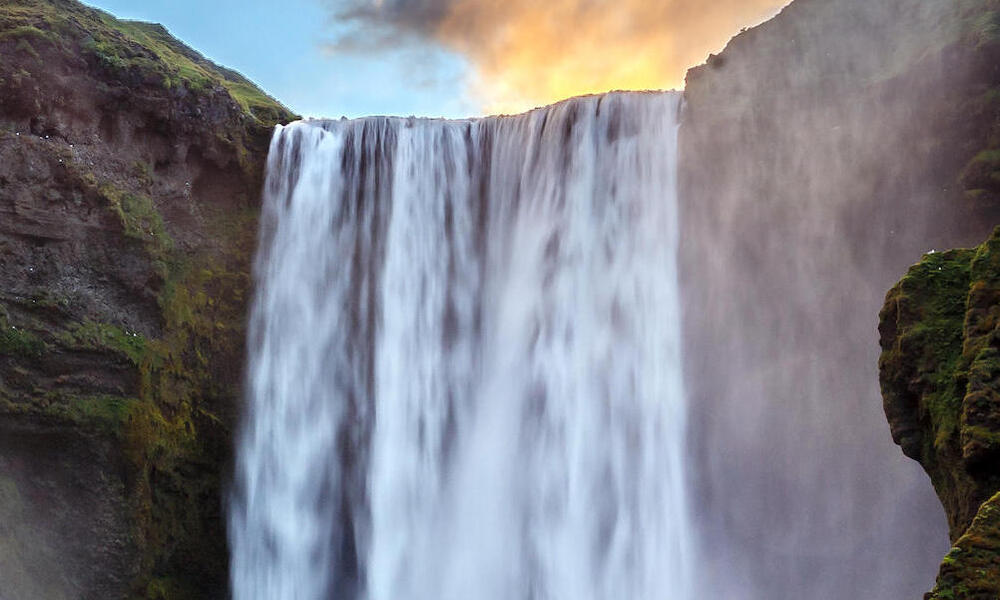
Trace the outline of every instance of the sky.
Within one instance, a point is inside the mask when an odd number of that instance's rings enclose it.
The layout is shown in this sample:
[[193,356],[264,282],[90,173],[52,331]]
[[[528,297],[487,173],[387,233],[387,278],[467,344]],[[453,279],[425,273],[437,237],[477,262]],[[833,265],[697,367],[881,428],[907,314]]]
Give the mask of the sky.
[[704,61],[709,52],[717,52],[743,27],[752,26],[774,15],[787,0],[280,0],[84,0],[120,18],[159,22],[171,33],[217,63],[239,71],[298,114],[309,117],[350,118],[376,114],[458,118],[485,114],[516,113],[576,95],[619,89],[681,89],[686,69]]

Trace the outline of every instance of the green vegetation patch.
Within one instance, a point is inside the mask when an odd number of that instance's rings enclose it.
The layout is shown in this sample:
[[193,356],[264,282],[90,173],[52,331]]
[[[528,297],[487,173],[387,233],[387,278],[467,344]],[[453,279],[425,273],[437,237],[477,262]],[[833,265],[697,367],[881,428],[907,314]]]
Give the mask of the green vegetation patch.
[[[888,294],[880,319],[882,350],[879,365],[885,411],[904,450],[924,466],[946,511],[955,546],[943,560],[934,600],[1000,598],[1000,504],[1000,429],[1000,227],[978,248],[926,255]],[[917,449],[906,444],[914,444],[913,427],[918,428]]]
[[227,93],[246,115],[266,127],[296,119],[295,115],[240,74],[216,65],[172,36],[161,25],[141,22],[120,20],[102,11],[85,6],[74,0],[9,0],[0,9],[0,44],[6,39],[17,40],[27,44],[23,50],[35,56],[39,55],[32,43],[43,42],[67,53],[81,53],[91,56],[106,72],[130,85],[139,81],[169,89],[182,87],[195,94]]
[[[879,363],[882,381],[904,382],[899,391],[899,396],[916,395],[921,398],[919,410],[932,426],[933,436],[925,436],[924,457],[944,449],[958,429],[961,403],[965,393],[965,376],[963,370],[963,327],[966,309],[966,298],[970,283],[973,250],[953,250],[946,252],[929,254],[909,271],[887,296],[886,305],[894,310],[896,334],[891,346],[884,349]],[[883,310],[883,320],[891,317],[889,311]],[[886,395],[887,402],[896,399]]]
[[971,600],[1000,598],[1000,494],[997,494],[982,505],[968,530],[956,543],[943,560],[935,588],[930,596],[930,600]]
[[8,356],[31,359],[40,357],[46,350],[46,344],[35,334],[22,328],[11,325],[4,316],[0,314],[0,356]]
[[174,249],[174,242],[166,230],[163,219],[150,197],[142,194],[137,194],[119,189],[109,184],[101,187],[100,192],[107,201],[109,209],[117,216],[127,236],[140,241],[147,246],[154,261],[165,261],[168,255]]
[[88,430],[105,433],[119,438],[123,436],[127,422],[138,401],[136,399],[111,395],[75,396],[55,393],[50,396],[51,400],[42,413],[50,418],[77,424]]
[[42,30],[36,27],[29,25],[20,25],[0,32],[0,41],[20,39],[37,40],[57,44],[60,42],[58,35],[51,31]]
[[159,80],[166,89],[181,85],[196,94],[224,88],[243,111],[259,121],[269,124],[295,117],[290,112],[241,75],[217,66],[174,38],[160,25],[134,21],[122,21],[101,12],[99,19],[104,28],[105,35],[87,41],[85,48],[111,69],[125,72],[133,70],[146,75],[147,79]]
[[[127,184],[104,182],[84,168],[78,175],[86,194],[100,198],[103,224],[120,225],[119,249],[146,260],[159,277],[147,282],[159,299],[158,334],[148,337],[56,300],[51,307],[18,306],[19,313],[38,318],[28,329],[0,327],[0,349],[12,348],[16,356],[37,357],[51,345],[61,352],[87,350],[101,355],[74,357],[114,363],[115,380],[90,382],[85,375],[69,377],[23,369],[19,381],[0,381],[0,411],[66,423],[88,434],[112,435],[125,455],[133,540],[142,555],[130,596],[174,599],[224,596],[227,551],[220,512],[220,469],[230,449],[229,424],[243,352],[245,311],[250,284],[248,269],[257,234],[257,209],[238,210],[209,203],[198,208],[212,242],[199,249],[178,249],[151,192],[154,175],[152,165],[131,159],[122,165]],[[171,115],[182,109],[210,106],[212,114],[233,104],[215,130],[222,153],[232,155],[252,182],[260,167],[250,154],[270,126],[296,117],[241,75],[215,65],[173,38],[162,26],[120,20],[71,0],[11,0],[0,4],[0,41],[8,51],[23,41],[46,61],[57,51],[83,58],[99,90],[140,87]],[[36,78],[15,65],[2,73],[8,88]],[[26,363],[7,360],[17,368]]]
[[69,329],[59,336],[60,341],[69,348],[96,350],[111,350],[124,356],[136,366],[140,365],[146,353],[148,342],[144,336],[136,332],[130,332],[111,324],[96,322],[88,319],[82,323],[71,324]]

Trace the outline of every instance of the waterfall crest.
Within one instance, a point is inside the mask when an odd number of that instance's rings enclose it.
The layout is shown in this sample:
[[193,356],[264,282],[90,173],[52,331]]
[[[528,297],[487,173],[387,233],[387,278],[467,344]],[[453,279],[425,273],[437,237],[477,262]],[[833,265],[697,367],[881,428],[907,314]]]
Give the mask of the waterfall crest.
[[269,158],[255,300],[249,336],[248,414],[237,452],[236,483],[230,510],[231,578],[235,599],[508,600],[688,599],[691,585],[692,547],[683,463],[685,432],[677,261],[677,126],[680,96],[672,93],[614,93],[571,100],[519,116],[460,121],[386,118],[294,123],[275,132]]

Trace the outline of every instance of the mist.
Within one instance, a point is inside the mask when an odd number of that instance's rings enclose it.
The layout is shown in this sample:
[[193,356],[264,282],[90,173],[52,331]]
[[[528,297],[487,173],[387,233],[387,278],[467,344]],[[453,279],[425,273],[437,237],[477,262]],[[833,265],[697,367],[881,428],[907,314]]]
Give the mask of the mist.
[[940,51],[959,40],[960,5],[913,0],[828,2],[804,0],[794,4],[775,19],[734,39],[724,54],[689,73],[681,134],[682,264],[691,431],[691,472],[703,545],[702,563],[713,588],[708,597],[785,599],[862,597],[882,600],[915,598],[932,587],[938,563],[949,545],[945,517],[925,472],[893,445],[882,409],[876,370],[878,355],[877,317],[885,293],[925,251],[978,244],[996,220],[972,208],[952,183],[969,155],[954,151],[979,135],[957,125],[968,119],[958,98],[977,93],[970,86],[974,61],[955,50]]

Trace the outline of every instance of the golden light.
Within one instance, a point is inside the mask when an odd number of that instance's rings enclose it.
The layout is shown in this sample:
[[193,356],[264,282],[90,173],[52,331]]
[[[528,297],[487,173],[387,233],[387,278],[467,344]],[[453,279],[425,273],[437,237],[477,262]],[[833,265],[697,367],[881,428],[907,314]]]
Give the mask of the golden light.
[[710,52],[717,52],[742,27],[753,25],[774,14],[788,0],[719,0],[712,2],[689,0],[511,0],[501,3],[489,0],[459,0],[451,4],[447,14],[434,33],[438,41],[468,57],[476,70],[472,92],[487,113],[514,113],[576,95],[620,89],[666,89],[682,87],[686,69],[703,61]]

